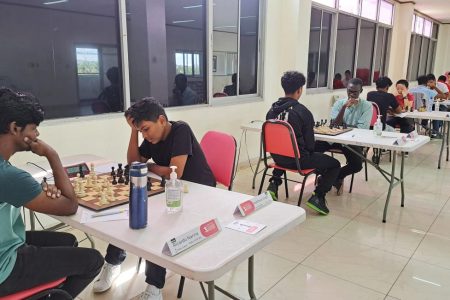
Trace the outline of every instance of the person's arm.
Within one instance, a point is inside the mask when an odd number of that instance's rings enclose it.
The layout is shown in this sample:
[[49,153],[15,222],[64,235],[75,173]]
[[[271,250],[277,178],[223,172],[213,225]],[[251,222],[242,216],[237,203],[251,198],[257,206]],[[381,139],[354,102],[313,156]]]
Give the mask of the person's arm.
[[[176,171],[177,175],[177,178],[182,178],[187,160],[188,156],[189,155],[180,155],[178,156],[172,157],[170,161],[170,166],[175,166],[177,167]],[[148,163],[148,169],[149,171],[154,173],[159,176],[167,178],[169,178],[171,171],[172,171],[170,167],[162,166],[158,165],[154,163],[150,163],[149,165]]]
[[41,140],[32,141],[26,138],[25,142],[29,143],[32,152],[40,156],[46,157],[52,170],[55,182],[55,186],[59,189],[61,194],[60,197],[53,197],[51,191],[43,191],[36,197],[24,205],[27,208],[34,211],[47,214],[60,215],[71,215],[77,212],[78,204],[78,200],[76,196],[67,174],[64,169],[58,155],[55,150]]
[[372,117],[372,103],[371,105],[369,101],[370,106],[367,106],[367,107],[362,114],[359,119],[357,123],[356,127],[362,129],[368,129],[370,128],[370,124]]
[[444,100],[446,99],[446,95],[435,85],[437,84],[432,84],[434,85],[430,85],[430,88],[436,92],[437,94],[434,98],[434,99],[439,101],[439,99]]
[[394,114],[398,114],[402,112],[402,108],[398,103],[394,95],[393,94],[391,98],[391,102],[390,104],[391,110]]
[[333,108],[332,113],[332,118],[335,117],[334,120],[334,124],[339,125],[340,125],[343,123],[343,119],[345,114],[345,110],[353,105],[358,103],[358,100],[350,98],[339,108],[338,102]]
[[129,117],[127,117],[127,122],[131,129],[131,130],[130,138],[127,152],[127,161],[128,165],[131,165],[131,163],[137,161],[142,162],[146,162],[148,159],[145,158],[140,155],[139,148],[139,142],[138,135],[139,133],[137,129],[134,125],[133,123],[133,119]]

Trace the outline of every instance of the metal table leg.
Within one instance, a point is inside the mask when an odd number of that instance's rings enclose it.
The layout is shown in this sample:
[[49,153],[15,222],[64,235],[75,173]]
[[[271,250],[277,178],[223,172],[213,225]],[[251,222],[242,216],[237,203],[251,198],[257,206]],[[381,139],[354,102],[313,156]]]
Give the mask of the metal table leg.
[[[450,126],[450,122],[444,122],[444,135],[446,135],[446,161],[449,161],[449,138]],[[446,127],[446,133],[445,130],[445,125]]]
[[255,300],[257,299],[254,291],[254,256],[251,256],[248,261],[248,290],[251,300]]
[[[445,139],[443,135],[442,140],[441,147],[439,156],[438,165],[438,169],[442,168],[441,167],[441,160],[443,152],[444,146],[446,139],[446,137]],[[444,135],[445,133],[446,121],[443,125]]]
[[401,154],[401,162],[400,177],[401,183],[400,181],[401,187],[401,207],[404,207],[404,181],[403,177],[404,173],[404,160],[405,154],[403,151]]
[[260,148],[258,162],[253,176],[252,185],[252,189],[255,189],[255,185],[256,177],[258,173],[259,167],[262,160],[263,152],[262,138],[262,134],[261,132],[260,141]]
[[29,211],[30,227],[31,231],[35,231],[35,215],[33,211],[29,210],[27,211]]
[[214,281],[211,281],[207,282],[208,286],[208,300],[214,300],[215,298],[215,286]]
[[[386,223],[386,216],[389,203],[392,190],[394,186],[395,175],[396,159],[396,151],[393,151],[392,167],[390,176],[389,187],[385,205],[383,214],[383,218],[382,222],[385,223]],[[403,181],[402,183],[402,188],[403,186]]]

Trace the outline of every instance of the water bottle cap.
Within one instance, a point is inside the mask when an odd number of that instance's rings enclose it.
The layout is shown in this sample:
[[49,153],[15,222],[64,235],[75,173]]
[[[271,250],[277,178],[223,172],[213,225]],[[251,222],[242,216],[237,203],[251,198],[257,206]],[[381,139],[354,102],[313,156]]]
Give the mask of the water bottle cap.
[[173,170],[172,171],[170,175],[170,179],[172,180],[173,179],[177,179],[177,174],[175,170],[177,169],[177,166],[171,166],[169,167]]

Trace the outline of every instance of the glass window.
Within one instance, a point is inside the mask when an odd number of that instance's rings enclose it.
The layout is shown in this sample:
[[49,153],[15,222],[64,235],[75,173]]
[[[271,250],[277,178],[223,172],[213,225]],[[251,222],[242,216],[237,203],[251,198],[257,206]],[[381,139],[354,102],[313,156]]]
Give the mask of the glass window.
[[415,28],[414,32],[419,34],[423,34],[424,19],[422,17],[416,16],[415,27]]
[[238,90],[238,94],[242,95],[247,94],[257,94],[257,83],[258,60],[258,56],[259,48],[258,50],[259,22],[259,0],[240,0],[240,37],[239,57]]
[[411,31],[414,32],[415,30],[415,23],[416,17],[417,16],[413,15],[412,23],[412,27]]
[[359,78],[363,81],[363,85],[370,85],[371,83],[370,79],[372,72],[372,64],[374,43],[375,33],[375,23],[363,20],[361,22],[359,39],[358,56],[357,62],[356,77]]
[[375,61],[373,82],[375,82],[378,78],[386,75],[386,56],[388,48],[389,41],[390,29],[379,26],[377,36],[377,43],[375,55]]
[[434,63],[436,42],[434,41],[430,41],[429,51],[428,52],[427,63],[426,72],[427,74],[432,73],[433,73],[433,69]]
[[393,4],[390,3],[382,0],[380,3],[379,20],[380,22],[385,24],[392,25],[393,10],[394,8]]
[[336,6],[335,0],[313,0],[314,2],[322,4],[327,6],[334,7]]
[[422,75],[426,75],[426,66],[428,54],[428,49],[430,40],[427,38],[423,37],[422,40],[421,50],[421,54],[419,59],[420,63],[419,62],[418,76]]
[[205,17],[206,13],[205,0],[196,1],[198,5],[187,6],[180,1],[175,0],[157,1],[136,1],[126,0],[129,72],[130,76],[130,92],[131,102],[150,96],[154,97],[165,106],[181,106],[207,103],[206,82],[206,72],[204,72],[206,64],[206,32]]
[[32,0],[23,0],[18,3],[11,1],[7,4],[0,3],[1,18],[0,23],[0,41],[2,54],[0,84],[20,91],[31,92],[39,98],[45,110],[46,119],[80,116],[123,109],[123,104],[120,57],[117,9],[118,5],[116,0],[103,0],[100,6],[88,0],[81,0],[71,5],[64,3],[55,3],[51,5],[44,5]]
[[311,13],[310,33],[309,40],[308,66],[307,87],[310,88],[314,88],[318,87],[317,80],[319,62],[320,50],[320,45],[322,10],[312,8]]
[[336,78],[337,75],[341,75],[342,79],[342,82],[346,87],[347,81],[353,77],[354,64],[355,56],[355,51],[357,32],[357,28],[358,22],[356,17],[340,14],[338,18],[338,22],[336,50],[335,59],[334,77]]
[[342,1],[343,0],[339,1],[339,10],[340,10],[357,15],[359,15],[360,9],[360,1],[358,0],[348,0]]
[[439,25],[435,23],[433,23],[432,30],[432,38],[437,39],[438,37],[438,33]]
[[414,38],[411,39],[411,46],[412,52],[410,49],[410,56],[409,65],[410,69],[409,80],[417,80],[418,75],[424,75],[422,74],[418,74],[420,55],[422,41],[422,37],[418,35],[414,35]]
[[320,53],[318,81],[318,87],[326,87],[328,84],[328,76],[329,62],[330,50],[331,32],[332,18],[332,14],[327,12],[323,11],[322,20],[322,28]]
[[425,20],[424,23],[424,33],[423,31],[424,36],[429,37],[431,37],[432,33],[432,22],[428,20]]
[[362,0],[361,12],[361,16],[369,19],[376,20],[377,15],[378,1],[379,0]]

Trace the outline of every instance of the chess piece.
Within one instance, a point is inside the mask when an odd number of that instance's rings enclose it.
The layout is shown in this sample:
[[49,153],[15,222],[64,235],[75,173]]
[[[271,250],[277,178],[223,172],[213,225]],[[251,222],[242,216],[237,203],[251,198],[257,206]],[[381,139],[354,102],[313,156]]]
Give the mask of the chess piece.
[[116,185],[117,184],[116,177],[115,175],[113,176],[112,185]]
[[127,185],[129,184],[129,176],[125,176],[124,184]]
[[125,182],[124,179],[123,174],[120,174],[118,179],[118,183],[123,184]]
[[80,178],[84,178],[85,176],[83,169],[83,165],[80,164],[79,166],[79,170]]
[[317,127],[315,128],[320,127],[321,123],[320,125],[319,121],[317,121],[315,127]]
[[183,193],[188,193],[189,191],[188,185],[185,183],[183,186]]
[[115,168],[113,165],[111,168],[112,170],[110,174],[112,176],[116,175]]
[[331,118],[329,128],[332,129],[333,129],[334,125],[334,120],[332,119]]
[[152,187],[151,181],[149,177],[147,177],[147,191],[150,192],[151,190],[151,185]]
[[124,173],[122,172],[124,172],[122,168],[122,163],[120,163],[118,164],[117,175],[120,176]]
[[43,177],[41,184],[42,189],[45,189],[43,188],[47,189],[48,187],[47,178],[45,177]]
[[95,166],[92,162],[90,165],[90,172],[94,174],[95,174]]
[[100,197],[101,197],[100,200],[100,204],[104,205],[109,204],[109,203],[106,197],[106,190],[103,190]]
[[327,119],[325,119],[323,125],[326,125],[327,123]]
[[108,189],[106,192],[108,201],[110,202],[114,202],[116,200],[114,196],[114,194],[112,190],[113,189]]
[[161,187],[165,187],[166,183],[166,180],[164,176],[162,176],[161,183]]
[[347,124],[344,122],[342,126],[343,129],[347,129]]

